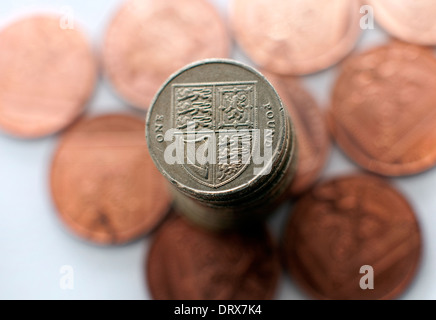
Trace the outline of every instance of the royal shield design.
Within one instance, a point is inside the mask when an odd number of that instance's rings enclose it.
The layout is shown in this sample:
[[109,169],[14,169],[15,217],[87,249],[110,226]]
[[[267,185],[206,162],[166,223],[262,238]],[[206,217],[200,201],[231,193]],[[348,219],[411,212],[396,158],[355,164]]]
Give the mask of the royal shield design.
[[[240,175],[247,167],[251,161],[253,129],[257,129],[257,106],[256,81],[232,83],[234,82],[195,84],[176,84],[172,86],[172,103],[173,127],[183,136],[182,140],[185,145],[185,157],[183,167],[195,180],[202,184],[213,188],[217,188],[230,182]],[[199,155],[203,155],[208,161],[201,161]]]

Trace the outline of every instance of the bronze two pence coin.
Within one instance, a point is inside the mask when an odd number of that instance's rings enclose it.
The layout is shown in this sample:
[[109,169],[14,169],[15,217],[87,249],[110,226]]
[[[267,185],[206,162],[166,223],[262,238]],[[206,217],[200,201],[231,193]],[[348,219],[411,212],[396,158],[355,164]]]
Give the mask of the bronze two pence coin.
[[298,147],[298,157],[295,175],[290,187],[290,193],[293,195],[298,195],[315,183],[326,163],[331,145],[329,134],[324,115],[314,99],[295,78],[287,76],[280,76],[264,72],[264,74],[273,85],[277,91],[286,107],[294,125],[297,137]]
[[310,0],[233,0],[230,12],[230,19],[235,38],[250,58],[261,68],[276,73],[288,75],[297,75],[313,73],[329,67],[339,61],[351,52],[355,45],[361,32],[360,23],[360,4],[358,0],[332,0],[328,1]]
[[94,89],[97,73],[96,62],[89,44],[85,36],[77,29],[61,29],[61,17],[46,15],[38,15],[24,18],[16,21],[2,29],[0,34],[0,129],[11,135],[23,138],[36,138],[51,134],[62,129],[71,123],[83,110]]
[[145,122],[132,116],[112,114],[82,120],[69,129],[58,145],[51,167],[51,187],[52,195],[62,221],[76,234],[90,241],[102,244],[121,244],[131,241],[152,230],[161,220],[168,210],[169,202],[165,181],[153,164],[145,143],[144,134]]
[[389,299],[399,297],[406,289],[413,279],[419,263],[422,249],[422,241],[419,227],[414,211],[402,195],[382,179],[364,175],[356,175],[337,178],[317,185],[299,200],[286,227],[282,247],[283,258],[292,278],[312,297],[322,299]]
[[372,0],[363,0],[373,8],[374,16],[379,24],[387,31],[394,36],[404,41],[422,45],[436,45],[436,2],[433,0]]
[[399,42],[393,42],[387,45],[377,47],[350,58],[344,64],[333,91],[329,119],[329,125],[337,142],[347,155],[367,170],[383,175],[396,176],[415,174],[430,168],[436,164],[436,110],[435,106],[436,96],[436,59],[430,49]]
[[227,57],[230,50],[229,46],[230,40],[225,26],[217,11],[209,1],[205,0],[128,0],[123,4],[110,23],[105,36],[102,51],[102,59],[104,70],[111,83],[120,95],[135,107],[146,109],[161,85],[173,72],[194,61],[209,58]]
[[261,300],[273,298],[281,272],[278,254],[271,237],[264,226],[242,232],[213,233],[193,225],[182,217],[175,215],[172,219],[168,220],[159,230],[154,239],[147,257],[146,268],[148,287],[153,298],[157,300]]

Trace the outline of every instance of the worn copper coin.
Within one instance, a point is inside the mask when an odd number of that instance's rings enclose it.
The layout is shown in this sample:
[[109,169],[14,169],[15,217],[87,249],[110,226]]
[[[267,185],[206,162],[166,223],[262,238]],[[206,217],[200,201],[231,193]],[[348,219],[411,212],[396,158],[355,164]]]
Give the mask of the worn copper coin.
[[378,23],[392,35],[404,41],[422,45],[436,45],[436,2],[432,0],[365,0],[365,2],[373,7],[375,17]]
[[60,217],[75,234],[94,242],[104,244],[121,244],[132,240],[152,230],[161,220],[166,213],[169,205],[169,198],[164,180],[153,164],[144,141],[144,121],[130,116],[113,114],[82,120],[71,128],[61,140],[54,157],[51,169],[51,192]]
[[213,6],[207,0],[130,0],[125,2],[113,19],[108,28],[104,41],[102,51],[103,66],[108,77],[118,93],[136,107],[146,109],[162,83],[174,72],[185,65],[194,61],[206,58],[225,57],[229,54],[229,38],[224,24]]
[[258,66],[273,72],[283,74],[307,74],[322,70],[336,63],[348,54],[353,48],[361,32],[359,23],[360,17],[358,0],[333,0],[329,1],[309,0],[233,0],[230,13],[230,18],[235,37],[243,49]]
[[223,233],[212,233],[192,225],[182,217],[175,216],[162,226],[152,244],[147,259],[147,281],[153,299],[160,300],[261,300],[273,298],[280,274],[280,265],[277,252],[270,235],[264,226],[243,232]]
[[344,63],[342,71],[333,90],[329,121],[332,132],[338,143],[349,156],[366,169],[383,175],[398,176],[419,173],[435,165],[436,161],[436,111],[434,107],[436,98],[436,59],[428,48],[395,42],[354,56]]
[[85,36],[77,29],[61,29],[60,17],[48,15],[39,15],[21,19],[9,25],[0,31],[0,128],[12,135],[25,138],[35,138],[51,134],[62,129],[73,121],[82,111],[93,90],[96,78],[96,64],[93,54]]
[[285,76],[281,76],[265,72],[262,72],[274,86],[287,108],[289,114],[295,126],[298,145],[298,156],[296,172],[290,187],[290,191],[292,195],[297,195],[304,191],[316,181],[320,174],[327,160],[331,144],[327,127],[324,116],[313,97],[303,88],[296,78]]
[[[382,179],[370,176],[358,175],[338,178],[319,184],[298,201],[286,228],[282,249],[284,260],[293,279],[313,297],[324,299],[389,299],[397,297],[405,290],[412,280],[420,260],[422,241],[418,224],[412,208],[403,196]],[[371,282],[363,276],[368,274],[368,265],[373,270],[373,289],[362,289]]]

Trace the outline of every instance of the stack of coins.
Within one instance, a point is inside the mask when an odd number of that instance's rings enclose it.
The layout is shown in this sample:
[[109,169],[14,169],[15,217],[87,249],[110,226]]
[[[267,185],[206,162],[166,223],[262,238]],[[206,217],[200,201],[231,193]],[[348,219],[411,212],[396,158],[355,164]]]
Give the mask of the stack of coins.
[[294,130],[287,112],[274,88],[259,72],[234,60],[202,60],[188,66],[175,74],[166,82],[155,97],[148,114],[146,131],[149,150],[158,168],[171,184],[176,207],[193,221],[203,226],[215,229],[228,229],[252,221],[257,221],[281,202],[288,189],[295,171],[297,146]]
[[[389,299],[398,297],[410,284],[418,270],[425,247],[418,214],[406,198],[382,177],[400,177],[423,172],[436,165],[436,113],[433,106],[436,99],[436,59],[428,45],[436,45],[435,7],[430,0],[333,0],[322,2],[313,0],[230,0],[229,22],[234,39],[268,79],[250,66],[230,60],[204,58],[228,56],[230,42],[226,26],[208,0],[126,0],[108,25],[101,49],[100,62],[114,90],[130,105],[148,112],[146,129],[149,153],[144,140],[144,119],[119,113],[80,118],[92,94],[98,75],[97,60],[85,35],[79,29],[62,27],[60,16],[44,14],[32,16],[15,22],[0,31],[0,129],[14,137],[38,139],[66,129],[53,155],[49,178],[52,197],[60,219],[76,236],[101,245],[122,245],[155,232],[145,263],[148,289],[154,299],[272,299],[281,275],[280,262],[292,278],[310,297],[320,299]],[[296,77],[321,71],[339,63],[340,67],[326,116]],[[328,129],[338,145],[351,160],[364,169],[378,175],[356,174],[316,182],[328,157],[330,145]],[[365,12],[376,11],[379,24],[398,40],[358,53],[352,53],[363,27]],[[265,222],[257,223],[285,200],[297,200],[290,209],[279,247]],[[156,93],[162,82],[178,68],[197,60],[171,76]],[[163,177],[171,184],[171,197]],[[170,209],[171,198],[176,207]]]

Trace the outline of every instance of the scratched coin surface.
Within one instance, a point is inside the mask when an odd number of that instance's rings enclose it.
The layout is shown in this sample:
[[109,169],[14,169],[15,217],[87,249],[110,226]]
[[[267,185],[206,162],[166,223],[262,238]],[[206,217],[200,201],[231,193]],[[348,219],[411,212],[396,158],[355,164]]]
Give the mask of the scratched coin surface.
[[[323,299],[389,299],[397,297],[408,287],[414,276],[420,260],[422,241],[419,227],[413,210],[404,197],[386,182],[380,178],[363,175],[353,175],[334,179],[317,185],[299,200],[286,227],[282,248],[282,255],[292,278],[312,297]],[[372,266],[374,289],[362,290],[361,286],[370,285],[370,280],[362,278],[369,273],[360,271],[362,266]]]
[[342,149],[354,160],[366,169],[383,175],[398,176],[419,173],[433,166],[436,162],[436,111],[434,107],[436,99],[436,61],[430,49],[398,42],[375,48],[350,58],[343,66],[342,71],[334,87],[329,115],[329,125],[336,140]]
[[69,125],[83,110],[93,91],[97,72],[96,63],[91,49],[86,38],[78,29],[61,29],[61,17],[47,15],[35,15],[18,20],[0,30],[0,128],[9,134],[23,138],[36,138],[54,133]]
[[359,22],[361,17],[359,11],[360,5],[358,0],[332,0],[328,1],[310,0],[233,0],[230,11],[230,19],[235,37],[245,52],[260,68],[281,74],[306,74],[316,72],[326,68],[338,62],[352,50],[361,32]]
[[105,72],[113,86],[120,95],[134,106],[144,109],[148,108],[153,97],[163,82],[174,72],[187,64],[200,59],[211,58],[227,57],[229,53],[229,38],[224,24],[212,4],[205,0],[127,0],[112,20],[106,32],[102,50],[102,59]]
[[182,217],[175,216],[162,226],[152,243],[146,262],[147,283],[152,297],[157,300],[258,300],[273,299],[281,271],[277,252],[270,234],[263,225],[257,229],[243,232],[223,233],[212,233],[194,226]]
[[169,200],[165,182],[153,164],[144,141],[144,121],[131,116],[116,114],[111,114],[82,120],[69,129],[61,141],[54,156],[51,169],[51,189],[53,198],[61,219],[74,233],[85,239],[102,244],[121,244],[131,241],[152,230],[161,220],[168,210]]
[[327,160],[331,144],[327,127],[324,116],[313,97],[306,91],[296,78],[285,76],[281,76],[263,71],[263,73],[273,85],[277,91],[286,107],[295,127],[298,146],[298,155],[296,172],[290,187],[290,191],[292,195],[297,195],[304,191],[314,183],[318,178]]
[[372,6],[375,18],[380,25],[387,31],[394,36],[404,41],[422,45],[436,45],[436,2],[432,0],[365,0],[366,3]]

